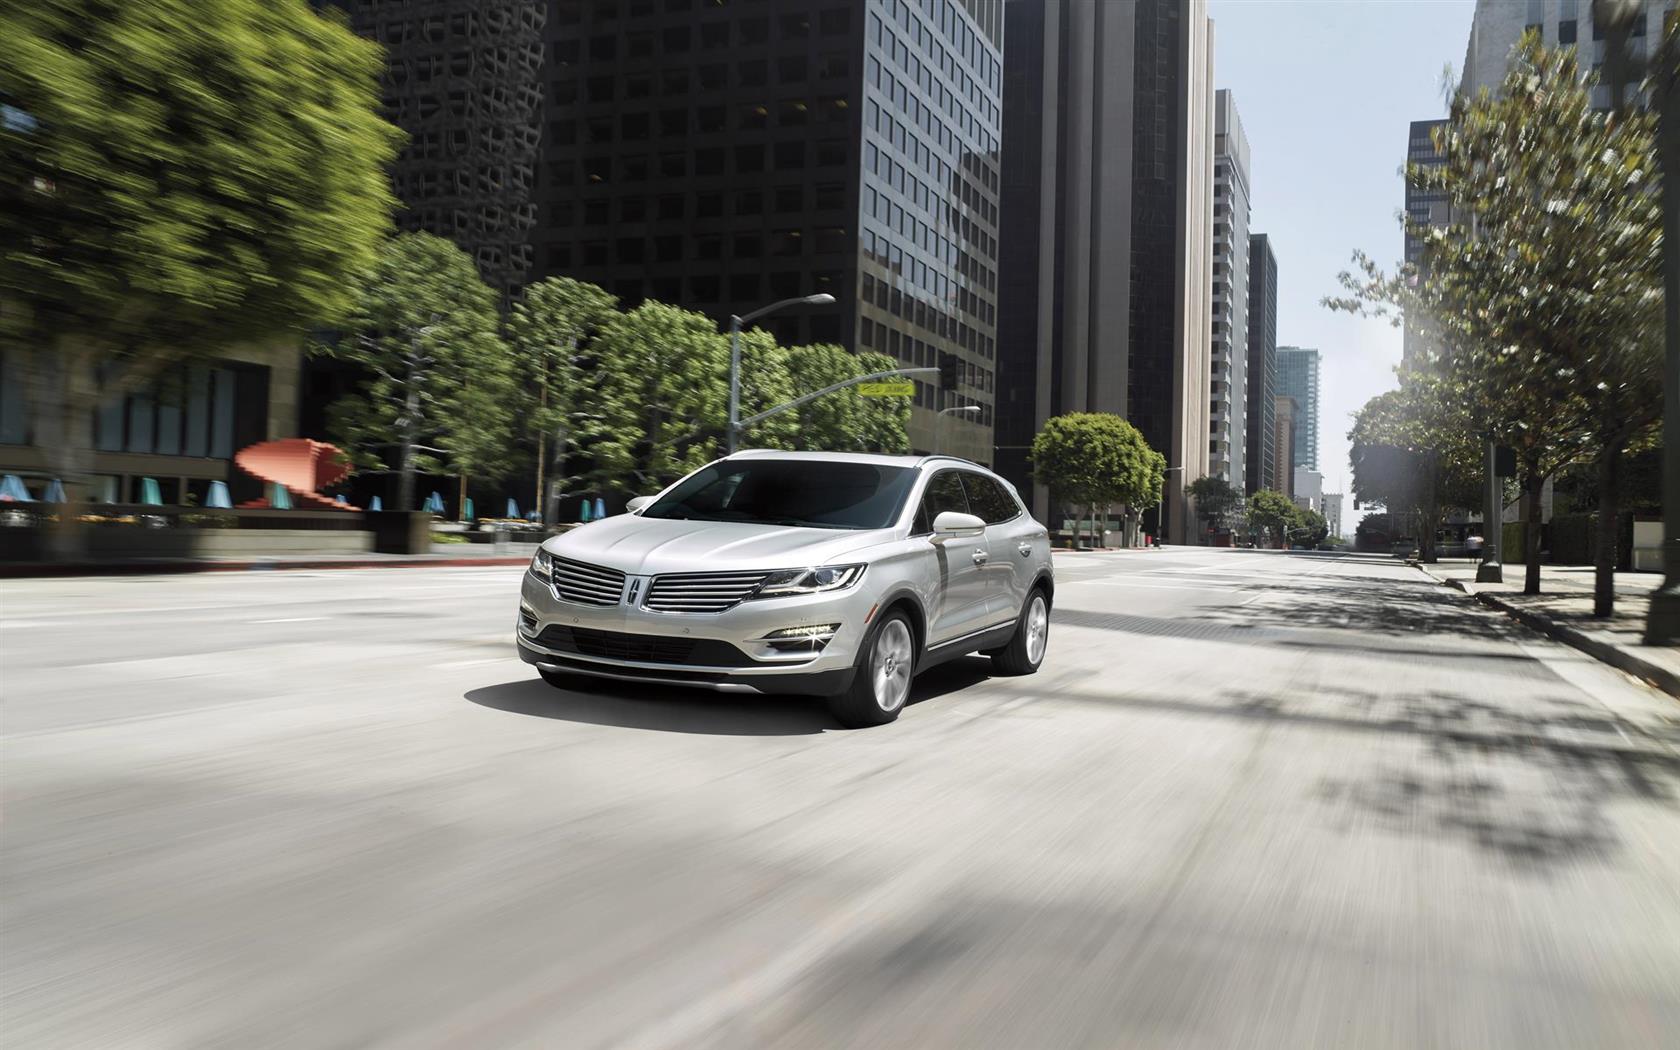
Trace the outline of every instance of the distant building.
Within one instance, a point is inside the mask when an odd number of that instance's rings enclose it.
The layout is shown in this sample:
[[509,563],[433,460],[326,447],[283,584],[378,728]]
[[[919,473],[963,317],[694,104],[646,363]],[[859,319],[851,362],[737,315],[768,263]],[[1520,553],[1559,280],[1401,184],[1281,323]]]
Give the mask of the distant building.
[[1251,279],[1249,269],[1250,151],[1233,95],[1229,90],[1219,90],[1215,100],[1214,195],[1212,253],[1213,272],[1212,281],[1213,308],[1210,395],[1212,416],[1208,447],[1208,473],[1241,488],[1246,486],[1249,324]]
[[1247,494],[1263,489],[1276,489],[1278,482],[1278,454],[1275,433],[1275,396],[1277,391],[1276,338],[1278,269],[1268,235],[1254,234],[1249,237],[1248,292],[1249,306],[1247,380],[1246,445],[1244,489]]
[[1074,411],[1108,411],[1128,418],[1171,465],[1160,521],[1145,521],[1146,530],[1180,542],[1190,536],[1183,487],[1208,471],[1209,399],[1214,157],[1210,26],[1202,0],[1138,0],[1134,3],[1090,3],[1083,0],[1015,0],[1002,7],[1005,19],[1004,138],[1015,145],[1005,153],[999,285],[997,468],[1027,494],[1039,519],[1052,520],[1048,492],[1032,486],[1026,450],[1046,418]]
[[1295,401],[1293,448],[1292,455],[1286,460],[1280,454],[1279,463],[1280,474],[1286,472],[1285,465],[1318,470],[1318,450],[1320,395],[1320,352],[1313,348],[1279,347],[1277,352],[1278,372],[1278,393]]
[[1305,468],[1296,468],[1293,472],[1292,498],[1296,505],[1305,509],[1322,512],[1324,475],[1318,471]]
[[1278,466],[1275,490],[1293,498],[1294,491],[1294,469],[1288,466],[1295,458],[1295,445],[1297,404],[1294,398],[1281,394],[1274,396],[1274,441],[1277,453]]
[[1343,493],[1325,493],[1322,498],[1321,512],[1327,520],[1330,536],[1342,536]]

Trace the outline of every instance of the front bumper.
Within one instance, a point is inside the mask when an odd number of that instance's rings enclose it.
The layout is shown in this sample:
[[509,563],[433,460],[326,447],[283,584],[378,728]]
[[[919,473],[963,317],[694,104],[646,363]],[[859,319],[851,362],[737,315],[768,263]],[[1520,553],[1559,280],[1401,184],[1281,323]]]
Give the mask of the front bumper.
[[[549,669],[623,680],[767,694],[831,695],[849,688],[855,671],[856,655],[874,605],[861,586],[838,592],[749,601],[719,613],[666,613],[625,605],[595,606],[563,601],[547,583],[527,573],[523,576],[519,617],[515,626],[520,659]],[[818,652],[776,652],[762,640],[778,629],[835,623],[841,626]]]

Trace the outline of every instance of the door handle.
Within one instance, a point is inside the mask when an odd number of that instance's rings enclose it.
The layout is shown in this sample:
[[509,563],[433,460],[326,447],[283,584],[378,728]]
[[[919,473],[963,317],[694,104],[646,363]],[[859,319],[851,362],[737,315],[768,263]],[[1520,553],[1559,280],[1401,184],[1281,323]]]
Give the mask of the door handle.
[[987,551],[983,548],[976,548],[972,555],[972,560],[977,565],[984,564],[989,558]]
[[1029,557],[1032,551],[1032,546],[1028,543],[1022,542],[1024,543],[1019,544],[1017,550],[1022,557]]

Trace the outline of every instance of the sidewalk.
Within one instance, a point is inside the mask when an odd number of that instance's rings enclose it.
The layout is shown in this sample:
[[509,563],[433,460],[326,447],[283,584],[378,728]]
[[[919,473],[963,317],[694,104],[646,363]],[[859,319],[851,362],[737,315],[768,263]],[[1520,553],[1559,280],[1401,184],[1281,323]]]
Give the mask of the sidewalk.
[[0,579],[11,578],[164,574],[266,570],[307,570],[413,567],[481,567],[526,565],[537,547],[533,544],[510,544],[498,551],[493,544],[436,544],[428,555],[403,555],[368,553],[342,554],[277,554],[258,557],[224,558],[168,558],[73,562],[0,562]]
[[1508,564],[1503,569],[1504,583],[1476,584],[1476,562],[1454,559],[1417,567],[1436,580],[1472,595],[1483,603],[1506,612],[1531,627],[1647,681],[1670,694],[1680,698],[1680,647],[1654,647],[1641,644],[1651,593],[1662,583],[1660,573],[1616,573],[1616,613],[1607,621],[1591,617],[1594,574],[1591,566],[1542,566],[1540,596],[1522,595],[1525,566]]

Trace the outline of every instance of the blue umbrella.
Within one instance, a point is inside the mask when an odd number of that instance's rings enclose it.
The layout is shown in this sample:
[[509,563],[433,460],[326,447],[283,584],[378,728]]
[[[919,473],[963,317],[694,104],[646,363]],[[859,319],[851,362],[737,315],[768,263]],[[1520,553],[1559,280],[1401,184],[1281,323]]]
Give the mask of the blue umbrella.
[[607,513],[603,498],[596,497],[594,508],[595,518],[600,519],[606,517]]
[[0,501],[9,502],[33,502],[26,487],[17,475],[7,474],[0,481]]
[[463,507],[462,520],[467,521],[472,521],[475,517],[475,513],[473,500],[469,497],[465,497]]
[[445,512],[445,508],[443,499],[437,491],[433,491],[428,498],[422,509],[432,513],[441,515]]
[[270,504],[273,509],[293,509],[291,498],[286,487],[278,483],[274,483]]
[[382,498],[376,494],[371,500],[368,509],[377,512],[383,510]]
[[580,508],[580,515],[579,522],[586,523],[591,520],[591,505],[589,500],[586,498],[581,501]]
[[158,482],[152,478],[141,478],[140,504],[154,506],[162,506],[161,490]]
[[62,503],[66,502],[66,495],[62,483],[59,479],[55,478],[50,481],[43,498],[43,502]]
[[232,509],[231,500],[227,484],[220,480],[214,480],[210,484],[205,506],[214,509]]
[[516,501],[512,498],[508,498],[507,503],[505,516],[510,519],[516,519],[521,517]]
[[341,493],[334,496],[334,502],[340,505],[348,506],[348,502],[344,494]]

